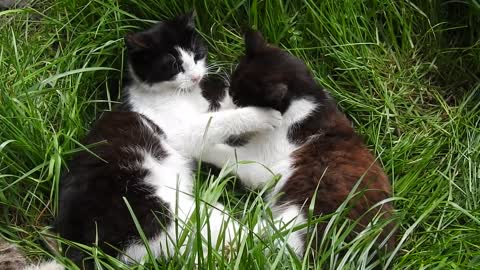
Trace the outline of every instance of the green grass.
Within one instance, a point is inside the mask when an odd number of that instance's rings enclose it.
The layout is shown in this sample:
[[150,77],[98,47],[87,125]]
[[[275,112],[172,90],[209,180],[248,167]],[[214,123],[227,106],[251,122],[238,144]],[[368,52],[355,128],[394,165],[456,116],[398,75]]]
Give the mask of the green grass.
[[[228,72],[243,50],[240,29],[250,24],[263,32],[267,39],[305,60],[320,83],[328,89],[352,120],[357,130],[380,159],[392,181],[399,224],[400,242],[394,255],[384,258],[392,269],[480,269],[480,23],[480,2],[476,0],[461,1],[349,0],[262,1],[204,0],[193,2],[198,15],[197,24],[210,46],[210,61]],[[20,245],[31,258],[49,255],[42,248],[43,233],[57,210],[58,182],[66,161],[80,148],[78,141],[88,130],[92,122],[101,111],[111,109],[121,94],[122,71],[125,63],[123,37],[128,32],[147,27],[155,20],[160,20],[194,8],[183,1],[47,0],[34,2],[33,7],[0,12],[0,236]],[[277,235],[259,242],[251,235],[232,254],[219,254],[213,251],[205,259],[199,257],[201,241],[196,237],[186,238],[192,248],[171,261],[149,259],[135,269],[172,269],[200,264],[199,268],[308,268],[308,264],[276,250],[266,252]],[[315,267],[326,269],[369,269],[372,236],[368,232],[353,243],[345,244],[340,240],[350,229],[342,218],[326,216],[322,218],[331,223],[332,229],[325,234]],[[237,194],[221,179],[211,186],[201,177],[196,199],[214,201],[220,196],[244,224],[252,224],[260,213],[268,213],[258,193]],[[119,269],[127,267],[112,258],[104,258],[100,251],[94,249],[94,254],[105,269]]]

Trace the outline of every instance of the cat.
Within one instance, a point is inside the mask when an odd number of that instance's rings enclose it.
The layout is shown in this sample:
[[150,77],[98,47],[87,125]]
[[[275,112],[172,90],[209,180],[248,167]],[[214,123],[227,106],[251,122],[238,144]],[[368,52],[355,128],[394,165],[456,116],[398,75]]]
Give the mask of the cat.
[[0,11],[8,9],[20,8],[24,8],[28,6],[28,1],[24,0],[3,0],[1,1],[0,2]]
[[[193,184],[194,157],[198,156],[204,146],[226,141],[230,137],[246,133],[267,132],[279,126],[282,120],[280,112],[269,108],[248,107],[228,109],[228,95],[219,90],[212,92],[208,89],[201,89],[201,84],[207,71],[206,61],[207,49],[195,28],[193,15],[187,14],[160,22],[148,30],[127,35],[125,39],[127,50],[129,74],[132,80],[126,87],[126,96],[118,111],[104,112],[81,144],[90,146],[88,151],[77,153],[68,164],[68,172],[61,178],[59,208],[54,229],[60,236],[72,241],[88,245],[95,243],[107,254],[119,257],[127,262],[138,261],[148,254],[140,238],[130,213],[123,198],[128,201],[149,242],[150,248],[154,256],[172,256],[177,247],[182,251],[187,247],[175,242],[194,211]],[[217,203],[210,210],[209,224],[210,234],[205,224],[201,231],[203,238],[211,237],[211,243],[222,243],[219,248],[234,241],[240,226],[225,213],[222,205]],[[87,268],[93,267],[86,254],[79,249],[70,246],[65,255],[77,264]],[[222,103],[224,108],[216,111]],[[117,249],[123,250],[123,256]]]
[[0,240],[0,269],[7,270],[13,270],[25,268],[26,264],[23,252],[16,247],[16,246],[5,241],[1,239]]
[[[277,223],[285,225],[286,231],[306,222],[309,208],[312,204],[314,216],[332,213],[345,201],[356,184],[360,181],[357,191],[363,191],[358,197],[350,202],[352,208],[348,213],[348,217],[353,220],[360,219],[357,232],[369,224],[373,216],[373,212],[379,211],[386,220],[393,214],[393,207],[390,202],[384,202],[374,211],[367,211],[374,205],[391,197],[391,187],[384,171],[356,133],[346,116],[338,109],[334,100],[318,85],[307,67],[301,60],[266,42],[262,35],[255,31],[248,31],[245,36],[245,55],[240,60],[231,77],[229,92],[234,104],[239,107],[256,106],[275,109],[281,112],[283,117],[282,124],[275,130],[254,134],[242,145],[233,146],[226,144],[220,144],[204,149],[201,160],[219,166],[224,166],[226,162],[236,168],[236,173],[243,184],[252,189],[263,189],[278,174],[281,178],[274,185],[266,200],[273,204],[272,213]],[[303,256],[306,248],[307,228],[292,231],[286,240],[291,249],[299,256]],[[327,224],[318,224],[317,233],[320,237]],[[394,228],[391,222],[385,229],[384,238]],[[237,160],[255,161],[247,164],[236,164]],[[393,237],[388,240],[387,247],[392,247],[395,241]]]
[[[202,91],[200,83],[207,70],[206,65],[207,48],[203,43],[201,38],[195,31],[193,17],[183,16],[174,20],[160,23],[145,32],[127,35],[126,41],[129,64],[129,73],[135,82],[127,87],[127,95],[124,109],[134,111],[145,115],[163,129],[168,134],[167,139],[174,148],[187,156],[197,156],[202,145],[209,145],[213,142],[221,142],[232,135],[236,135],[263,130],[270,130],[281,122],[281,114],[276,110],[251,107],[231,109],[231,101],[228,94],[212,89]],[[205,127],[212,120],[208,129],[208,136],[204,138]],[[215,95],[209,95],[213,90]],[[217,112],[212,111],[214,107]],[[218,111],[221,106],[221,112]]]
[[26,270],[62,270],[63,267],[57,263],[53,261],[45,262],[38,264],[30,264],[26,261],[25,254],[17,246],[2,239],[0,239],[0,270],[20,270],[18,269]]

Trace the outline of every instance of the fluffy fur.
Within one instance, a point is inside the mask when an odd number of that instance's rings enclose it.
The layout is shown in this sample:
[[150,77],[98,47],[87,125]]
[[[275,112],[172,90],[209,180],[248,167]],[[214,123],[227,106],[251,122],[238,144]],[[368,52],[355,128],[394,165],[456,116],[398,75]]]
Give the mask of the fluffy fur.
[[[126,37],[130,73],[132,80],[126,89],[127,95],[121,112],[110,112],[103,115],[83,141],[83,145],[92,145],[89,150],[77,154],[69,164],[69,171],[61,180],[59,213],[56,223],[56,229],[62,237],[84,244],[91,245],[98,239],[97,245],[108,254],[119,255],[113,246],[125,251],[121,257],[126,261],[142,259],[146,254],[146,250],[139,237],[123,198],[127,199],[150,243],[150,248],[155,256],[171,256],[175,248],[184,249],[176,240],[188,222],[195,207],[193,196],[193,157],[200,155],[202,146],[226,141],[229,137],[250,132],[266,132],[272,130],[280,124],[282,115],[276,110],[249,107],[212,112],[211,109],[230,102],[223,100],[229,96],[221,93],[223,88],[214,92],[202,91],[200,82],[206,74],[206,48],[194,28],[192,16],[180,16],[169,21],[161,22],[147,31],[131,34]],[[216,205],[215,209],[210,209],[208,221],[211,231],[208,235],[206,225],[201,231],[206,239],[210,235],[212,243],[222,242],[227,245],[235,236],[238,226],[233,220],[223,225],[228,218],[221,205]],[[65,253],[78,264],[88,268],[93,266],[84,262],[86,255],[80,250],[71,248]],[[225,232],[224,239],[218,239]]]
[[2,239],[0,239],[0,269],[7,270],[12,270],[21,269],[26,266],[25,258],[24,257],[24,253],[20,250],[14,245],[7,242]]
[[[281,179],[275,184],[268,198],[273,205],[273,213],[279,227],[287,231],[296,225],[306,222],[308,206],[313,205],[313,215],[331,214],[343,203],[358,181],[361,182],[357,190],[361,193],[349,203],[352,208],[347,217],[359,221],[357,232],[370,223],[374,212],[382,212],[384,218],[390,217],[392,210],[391,203],[382,203],[380,207],[369,212],[372,206],[390,197],[391,187],[383,170],[355,132],[344,114],[338,110],[334,101],[316,82],[304,63],[293,56],[267,43],[259,32],[248,32],[245,39],[246,54],[241,60],[231,78],[230,95],[237,106],[257,106],[279,110],[283,116],[282,124],[274,130],[255,134],[244,145],[233,147],[226,144],[219,144],[206,150],[203,156],[204,161],[220,166],[224,165],[227,160],[236,166],[236,172],[243,183],[252,188],[263,188],[276,175],[281,175]],[[293,231],[287,240],[291,248],[299,255],[303,255],[305,247],[306,229]],[[252,164],[236,164],[236,159],[259,162]],[[319,224],[317,230],[320,236],[326,224]],[[395,242],[393,238],[388,241],[389,247]],[[393,228],[387,227],[385,235]]]
[[56,262],[52,261],[42,262],[38,264],[34,264],[30,265],[26,262],[25,255],[18,247],[1,239],[0,240],[0,269],[3,270],[56,270],[61,270],[65,268]]

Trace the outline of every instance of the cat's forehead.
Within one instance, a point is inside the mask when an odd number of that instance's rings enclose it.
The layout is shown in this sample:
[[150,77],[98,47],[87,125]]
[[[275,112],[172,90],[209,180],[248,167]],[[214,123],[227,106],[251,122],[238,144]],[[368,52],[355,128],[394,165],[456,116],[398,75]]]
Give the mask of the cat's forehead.
[[177,53],[183,58],[193,58],[195,54],[195,51],[194,51],[190,48],[181,47],[177,46],[176,45],[174,49],[178,52]]
[[[265,51],[264,53],[258,54],[254,56],[244,56],[241,61],[236,70],[241,73],[257,74],[261,74],[264,76],[270,75],[276,77],[281,73],[285,73],[292,74],[297,72],[301,72],[305,71],[304,64],[300,60],[285,52],[276,48],[272,48],[272,50]],[[261,79],[262,78],[256,75],[257,79]]]
[[288,66],[297,62],[299,61],[286,52],[275,47],[271,47],[263,53],[249,58],[256,64],[273,65],[272,68],[278,67],[285,66],[283,65]]
[[156,25],[145,31],[134,34],[127,35],[127,46],[130,45],[130,48],[138,49],[136,50],[132,50],[133,53],[139,49],[147,52],[172,51],[174,47],[179,47],[191,49],[196,48],[202,48],[203,44],[202,39],[194,29],[186,26],[167,22],[158,22]]

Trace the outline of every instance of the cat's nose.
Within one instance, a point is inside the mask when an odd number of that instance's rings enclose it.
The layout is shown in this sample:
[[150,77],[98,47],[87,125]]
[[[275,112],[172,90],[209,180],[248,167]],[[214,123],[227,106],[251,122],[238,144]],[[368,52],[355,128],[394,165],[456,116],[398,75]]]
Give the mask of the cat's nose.
[[192,82],[197,83],[200,81],[202,77],[198,75],[194,75],[196,76],[192,76],[191,79]]

